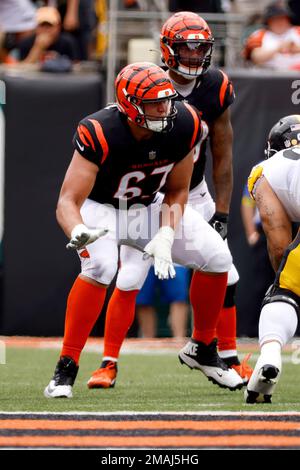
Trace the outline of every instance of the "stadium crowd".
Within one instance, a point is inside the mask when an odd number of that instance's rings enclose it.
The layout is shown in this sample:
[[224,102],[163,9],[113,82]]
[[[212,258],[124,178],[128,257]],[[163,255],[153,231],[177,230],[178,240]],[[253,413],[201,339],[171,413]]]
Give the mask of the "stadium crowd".
[[[75,62],[90,60],[99,60],[105,63],[108,42],[107,13],[109,6],[107,0],[2,0],[0,7],[0,63],[7,65],[42,63],[57,58],[57,71],[68,69],[68,65],[58,61],[62,55],[66,61]],[[300,45],[299,34],[300,16],[299,5],[295,0],[259,1],[239,0],[191,0],[187,1],[173,0],[166,1],[144,0],[119,0],[118,9],[130,12],[147,11],[176,12],[181,10],[196,12],[200,14],[238,14],[242,17],[243,41],[235,50],[237,64],[262,66],[274,68],[294,68],[298,66]]]

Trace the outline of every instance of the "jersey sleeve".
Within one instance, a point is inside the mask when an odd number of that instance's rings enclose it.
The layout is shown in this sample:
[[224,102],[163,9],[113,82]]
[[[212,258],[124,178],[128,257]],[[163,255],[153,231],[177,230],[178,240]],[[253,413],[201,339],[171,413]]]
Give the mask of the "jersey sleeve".
[[222,80],[219,89],[219,99],[220,113],[218,114],[221,114],[234,102],[235,96],[233,85],[232,83],[229,79],[226,73],[222,71],[220,71],[222,75]]
[[187,111],[189,118],[186,122],[186,127],[188,131],[187,134],[188,146],[189,150],[193,149],[197,144],[201,138],[204,132],[200,115],[198,111],[195,107],[188,104],[184,102],[184,105]]
[[[207,97],[206,106],[205,112],[203,117],[210,123],[214,122],[217,119],[222,115],[229,106],[233,103],[235,99],[235,95],[233,85],[226,73],[219,69],[213,69],[208,77],[209,82],[206,93]],[[201,99],[200,97],[199,109],[201,109]]]
[[79,124],[73,138],[73,144],[74,148],[78,151],[80,155],[100,167],[105,160],[107,156],[108,152],[108,145],[104,134],[103,129],[99,121],[95,119],[89,118],[84,118]]
[[262,177],[264,169],[262,164],[257,164],[257,165],[253,167],[249,176],[247,185],[248,187],[248,191],[252,199],[255,200],[255,189],[257,181]]

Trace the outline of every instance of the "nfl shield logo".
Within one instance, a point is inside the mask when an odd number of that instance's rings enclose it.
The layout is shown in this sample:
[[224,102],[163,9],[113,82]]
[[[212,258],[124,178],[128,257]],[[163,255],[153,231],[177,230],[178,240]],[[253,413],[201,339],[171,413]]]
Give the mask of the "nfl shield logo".
[[156,158],[156,151],[150,151],[149,154],[149,159],[152,160]]

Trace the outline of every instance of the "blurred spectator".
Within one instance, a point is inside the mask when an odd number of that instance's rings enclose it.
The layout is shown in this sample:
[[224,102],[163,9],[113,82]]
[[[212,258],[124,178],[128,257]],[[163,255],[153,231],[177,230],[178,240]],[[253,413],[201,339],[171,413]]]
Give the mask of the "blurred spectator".
[[184,11],[189,11],[199,13],[204,13],[208,12],[213,13],[223,13],[224,11],[222,5],[222,0],[169,0],[169,11],[173,12]]
[[140,9],[140,6],[138,0],[123,0],[123,6],[127,9]]
[[253,15],[258,14],[262,14],[265,8],[270,2],[270,0],[234,0],[230,3],[232,3],[231,10],[232,12],[240,14],[245,15],[245,17],[250,17]]
[[74,38],[76,42],[77,52],[77,58],[80,60],[88,60],[90,55],[90,50],[93,39],[93,31],[97,25],[97,21],[95,9],[96,9],[95,5],[98,0],[33,0],[38,5],[57,7],[62,19],[62,31],[70,33]]
[[187,323],[189,310],[188,297],[190,278],[190,270],[181,266],[175,266],[176,272],[176,276],[174,279],[160,280],[155,276],[153,267],[151,268],[144,284],[137,297],[136,306],[138,319],[140,330],[142,336],[148,338],[157,336],[157,312],[155,307],[157,294],[161,294],[159,300],[164,304],[169,305],[169,316],[168,321],[170,328],[173,337],[182,338],[187,336]]
[[278,5],[278,3],[272,3],[265,9],[264,16],[265,28],[259,30],[251,34],[246,41],[244,52],[245,59],[252,61],[255,65],[259,65],[264,67],[282,70],[287,69],[296,69],[300,67],[300,28],[292,25],[291,20],[291,12],[285,7]]
[[7,36],[5,33],[0,31],[0,64],[14,64],[17,62],[13,57],[9,55],[9,51],[7,48],[6,42]]
[[38,63],[50,57],[61,56],[66,56],[71,60],[76,60],[76,46],[73,38],[67,33],[61,31],[61,18],[57,9],[53,7],[43,7],[38,9],[36,13],[37,25],[36,32],[29,37],[21,41],[18,46],[19,58],[21,60],[25,63]]
[[95,0],[56,0],[57,7],[60,13],[62,18],[63,30],[72,34],[77,42],[79,54],[79,60],[88,60],[89,56],[89,50],[92,39],[92,32],[96,25]]
[[5,37],[5,33],[0,31],[0,64],[2,63],[6,63],[7,58],[8,54],[6,49],[4,45]]
[[264,27],[264,19],[262,14],[258,13],[255,13],[249,16],[244,28],[242,36],[242,42],[245,42],[249,37],[252,33]]
[[23,37],[27,34],[33,32],[36,26],[35,12],[35,8],[30,0],[0,0],[0,30],[6,33],[16,33],[19,37]]
[[167,0],[122,0],[122,5],[125,9],[129,9],[147,11],[160,11],[167,12]]
[[247,241],[250,246],[255,246],[258,241],[260,237],[263,233],[261,227],[261,223],[258,211],[256,207],[255,201],[251,198],[246,184],[244,187],[242,199],[241,204],[241,213],[245,231]]
[[0,62],[5,63],[17,62],[14,58],[8,53],[14,49],[21,40],[33,33],[36,27],[35,10],[34,6],[30,0],[0,0],[0,30],[2,33],[1,41]]
[[108,30],[107,19],[107,4],[106,0],[95,0],[95,8],[97,20],[96,39],[95,50],[96,56],[98,59],[103,57],[105,53],[107,47],[108,41],[107,28]]

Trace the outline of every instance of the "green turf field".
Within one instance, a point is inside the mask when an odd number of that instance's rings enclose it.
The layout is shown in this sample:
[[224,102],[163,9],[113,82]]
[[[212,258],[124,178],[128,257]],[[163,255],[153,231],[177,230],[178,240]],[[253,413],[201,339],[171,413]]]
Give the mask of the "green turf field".
[[0,365],[0,411],[51,411],[55,412],[70,411],[96,412],[123,411],[219,411],[223,410],[234,411],[300,411],[300,393],[299,366],[285,362],[282,376],[271,405],[245,405],[243,398],[243,391],[225,391],[212,384],[198,371],[191,371],[185,366],[180,365],[175,353],[159,355],[123,355],[119,364],[119,373],[116,387],[112,389],[88,390],[86,384],[91,372],[99,366],[99,356],[94,353],[83,353],[79,372],[74,389],[74,398],[54,400],[43,398],[43,389],[51,378],[58,356],[58,351],[33,349],[7,348],[6,365]]

